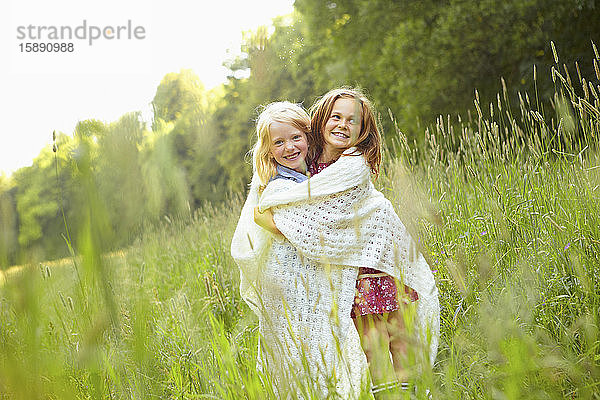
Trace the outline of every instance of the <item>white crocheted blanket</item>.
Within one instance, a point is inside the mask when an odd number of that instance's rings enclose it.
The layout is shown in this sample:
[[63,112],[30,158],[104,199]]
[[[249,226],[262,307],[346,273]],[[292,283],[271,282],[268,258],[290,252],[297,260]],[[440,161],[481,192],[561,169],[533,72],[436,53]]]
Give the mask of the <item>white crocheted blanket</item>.
[[[253,222],[253,208],[259,204],[262,210],[272,207],[277,227],[302,256],[325,265],[338,266],[369,267],[383,271],[399,279],[418,292],[417,313],[422,329],[424,341],[428,341],[430,358],[433,364],[437,350],[439,334],[439,312],[438,293],[433,276],[423,256],[416,251],[413,241],[388,200],[374,188],[370,180],[370,170],[363,157],[350,155],[354,149],[349,149],[340,159],[314,177],[302,183],[291,185],[283,192],[275,185],[269,185],[259,198],[258,189],[260,183],[257,175],[253,177],[248,196],[232,241],[231,253],[241,270],[241,295],[258,316],[260,312],[260,276],[274,237]],[[294,283],[290,279],[290,290]]]
[[[335,378],[335,390],[341,398],[358,398],[367,373],[367,365],[358,334],[350,317],[355,291],[357,268],[351,266],[325,265],[298,255],[298,251],[285,239],[275,238],[253,222],[253,210],[258,201],[258,180],[255,175],[232,241],[231,253],[240,268],[242,296],[258,317],[262,345],[257,367],[271,375],[279,395],[283,398],[290,392],[298,392],[290,385],[298,379],[303,382],[312,381],[311,387],[322,394],[316,397],[326,397],[332,394],[329,379]],[[289,191],[297,184],[287,179],[278,179],[268,184],[266,191],[272,194]],[[294,378],[285,374],[293,372]]]
[[432,365],[436,355],[439,337],[439,308],[438,293],[433,275],[423,256],[416,249],[416,245],[390,203],[371,183],[369,167],[363,157],[351,155],[353,150],[349,148],[340,159],[307,181],[294,185],[291,190],[271,193],[267,186],[258,203],[261,209],[273,208],[275,225],[304,257],[327,264],[375,268],[399,279],[405,284],[418,292],[417,315],[423,333],[422,338],[429,342],[429,354]]
[[[231,254],[240,269],[240,290],[242,297],[255,312],[259,311],[257,307],[260,303],[256,283],[272,243],[273,236],[254,222],[254,208],[259,205],[259,188],[261,184],[260,180],[255,172],[251,182],[247,198],[241,211],[240,218],[232,239]],[[310,180],[311,185],[315,182],[323,182],[331,176],[337,180],[338,184],[328,187],[325,183],[319,190],[321,196],[336,193],[340,191],[339,187],[345,190],[354,186],[370,183],[370,174],[361,157],[344,157]],[[307,181],[302,184],[296,184],[298,189],[281,191],[279,185],[268,185],[261,197],[261,206],[263,210],[270,207],[270,204],[279,206],[290,203],[300,204],[307,201],[308,197]],[[351,170],[338,174],[339,170],[344,168],[348,161],[355,161]],[[311,207],[318,199],[313,195]],[[322,258],[318,254],[314,258],[318,261]],[[284,208],[278,206],[278,211]]]
[[265,259],[269,250],[273,238],[271,234],[259,226],[254,221],[254,208],[258,205],[260,180],[255,173],[252,179],[247,197],[242,209],[238,223],[232,239],[231,250],[231,254],[240,269],[240,292],[242,297],[248,304],[253,311],[258,315],[260,311],[259,306],[260,302],[257,281],[259,277],[259,273],[266,260]]

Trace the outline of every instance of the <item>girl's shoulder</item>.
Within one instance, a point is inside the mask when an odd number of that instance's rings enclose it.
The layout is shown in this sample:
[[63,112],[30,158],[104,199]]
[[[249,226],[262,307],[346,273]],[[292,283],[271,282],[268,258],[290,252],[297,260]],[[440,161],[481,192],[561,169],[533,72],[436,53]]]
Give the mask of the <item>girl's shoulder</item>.
[[280,179],[275,179],[269,182],[266,186],[262,192],[261,196],[269,195],[272,194],[282,192],[294,187],[294,186],[300,184],[288,179],[278,178]]

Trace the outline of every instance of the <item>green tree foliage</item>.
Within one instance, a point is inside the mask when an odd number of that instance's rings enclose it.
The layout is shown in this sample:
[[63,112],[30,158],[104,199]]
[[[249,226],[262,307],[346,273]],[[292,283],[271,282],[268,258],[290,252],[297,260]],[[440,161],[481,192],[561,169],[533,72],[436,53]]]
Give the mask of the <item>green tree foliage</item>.
[[[483,104],[495,99],[496,93],[500,91],[500,76],[515,95],[522,90],[533,90],[533,65],[545,73],[537,76],[551,76],[547,73],[554,62],[550,42],[555,41],[562,53],[561,60],[571,66],[578,60],[583,76],[593,76],[593,67],[588,61],[591,40],[600,38],[600,11],[593,1],[577,0],[549,0],[509,1],[487,0],[476,2],[464,0],[426,1],[418,2],[383,0],[344,0],[333,2],[323,2],[315,0],[298,0],[295,4],[309,28],[308,40],[322,45],[320,52],[327,67],[317,71],[333,84],[341,83],[358,84],[367,88],[382,112],[389,108],[398,119],[399,125],[414,137],[417,133],[417,120],[427,125],[438,115],[462,113],[471,108],[474,90],[479,90]],[[538,82],[541,95],[551,95],[552,87],[550,79]],[[390,131],[391,123],[385,118],[386,131]]]
[[13,263],[16,255],[15,250],[17,247],[17,216],[15,200],[15,188],[14,183],[11,178],[3,174],[0,174],[0,269],[5,268]]
[[46,146],[34,160],[32,166],[22,168],[15,172],[13,177],[15,185],[14,197],[18,216],[18,239],[19,251],[18,260],[25,262],[33,261],[45,258],[52,258],[65,254],[66,247],[64,239],[66,234],[60,210],[62,200],[68,209],[73,189],[69,165],[70,161],[70,149],[74,148],[71,138],[65,135],[59,135],[55,145],[64,151],[54,153],[51,146]]
[[177,73],[170,73],[165,76],[158,87],[153,101],[154,113],[153,132],[161,132],[168,128],[168,135],[163,135],[157,146],[166,146],[174,152],[173,160],[183,168],[184,177],[177,180],[185,179],[193,198],[186,198],[191,202],[191,206],[197,207],[204,201],[222,199],[220,187],[224,184],[222,171],[215,162],[218,146],[220,132],[214,127],[214,112],[220,101],[222,94],[218,88],[211,91],[207,91],[197,75],[193,71],[184,69]]
[[[169,128],[154,132],[147,131],[137,112],[124,115],[117,122],[107,124],[96,120],[86,120],[78,123],[73,136],[59,135],[55,145],[56,152],[50,147],[44,148],[31,167],[21,168],[13,175],[14,188],[2,179],[0,190],[0,211],[3,217],[0,253],[7,262],[31,262],[64,256],[69,253],[66,241],[77,251],[89,234],[86,230],[91,221],[102,221],[107,228],[97,234],[103,237],[103,248],[109,249],[130,243],[145,223],[154,221],[164,214],[180,213],[187,208],[188,192],[184,174],[173,152],[169,136],[174,123],[167,124]],[[11,201],[15,203],[15,212],[11,219]],[[10,229],[11,223],[16,224],[16,228]]]
[[161,119],[167,122],[175,121],[191,107],[206,107],[206,97],[204,91],[204,87],[194,72],[188,69],[183,69],[178,73],[168,73],[162,80],[158,88],[152,103],[155,119]]
[[199,127],[206,120],[209,108],[209,99],[203,85],[196,74],[192,70],[183,69],[178,73],[169,73],[162,80],[158,87],[152,103],[154,114],[153,131],[161,122],[174,122],[174,127],[171,133],[176,153],[180,159],[185,160],[192,158],[195,138]]
[[173,123],[165,123],[159,119],[152,132],[148,132],[141,155],[142,183],[145,195],[145,209],[149,217],[153,219],[169,213],[180,213],[185,210],[189,197],[188,188],[184,171],[180,166],[173,150],[171,133],[173,129]]
[[144,135],[144,124],[140,121],[140,113],[131,113],[123,116],[116,122],[107,125],[98,138],[97,145],[98,158],[94,160],[95,177],[101,199],[107,208],[111,210],[111,224],[117,236],[125,239],[130,234],[134,234],[144,212],[145,197],[140,159],[140,148]]
[[189,157],[179,161],[184,168],[186,180],[189,187],[191,199],[191,206],[195,208],[199,207],[203,203],[209,201],[219,201],[223,199],[226,181],[223,169],[217,160],[222,132],[216,128],[215,115],[211,115],[204,119],[197,126]]
[[[425,1],[390,0],[296,0],[293,14],[276,18],[272,32],[264,27],[243,34],[242,56],[225,62],[231,73],[226,84],[208,91],[193,71],[185,69],[165,75],[153,99],[154,119],[149,130],[142,121],[139,113],[126,114],[116,122],[81,121],[73,137],[59,136],[57,181],[52,149],[44,149],[32,166],[19,170],[12,178],[12,188],[0,179],[0,209],[4,226],[17,226],[2,232],[0,256],[6,258],[9,243],[17,242],[13,254],[44,254],[50,256],[65,253],[62,204],[67,222],[77,228],[87,208],[82,204],[90,199],[81,187],[93,187],[104,208],[113,233],[112,247],[130,242],[146,221],[153,221],[165,214],[176,214],[224,199],[229,191],[241,191],[249,181],[252,169],[248,152],[255,140],[255,120],[263,105],[283,99],[301,103],[307,108],[328,89],[342,85],[361,86],[375,103],[389,144],[396,132],[387,110],[394,116],[398,127],[412,139],[423,141],[425,129],[440,115],[467,115],[473,107],[473,93],[477,89],[483,113],[489,113],[489,102],[499,103],[496,99],[503,78],[508,89],[502,104],[514,104],[520,93],[528,92],[530,101],[539,101],[542,111],[560,107],[564,115],[574,114],[564,100],[549,98],[555,91],[549,70],[555,65],[566,79],[580,82],[575,73],[592,79],[585,88],[577,86],[574,90],[584,93],[591,102],[597,94],[598,76],[590,59],[591,42],[600,40],[600,10],[594,0],[484,0],[477,2],[462,0]],[[552,40],[558,50],[558,66],[551,45]],[[586,129],[572,128],[582,136]],[[10,217],[11,204],[17,216]],[[538,79],[533,81],[535,65]]]

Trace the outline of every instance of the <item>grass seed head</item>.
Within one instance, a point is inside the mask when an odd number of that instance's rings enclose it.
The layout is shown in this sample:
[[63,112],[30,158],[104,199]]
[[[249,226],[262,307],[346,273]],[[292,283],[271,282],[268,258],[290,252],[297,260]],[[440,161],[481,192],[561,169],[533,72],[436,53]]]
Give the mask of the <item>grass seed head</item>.
[[558,56],[555,45],[553,41],[551,41],[551,46],[554,58],[555,63],[558,65]]

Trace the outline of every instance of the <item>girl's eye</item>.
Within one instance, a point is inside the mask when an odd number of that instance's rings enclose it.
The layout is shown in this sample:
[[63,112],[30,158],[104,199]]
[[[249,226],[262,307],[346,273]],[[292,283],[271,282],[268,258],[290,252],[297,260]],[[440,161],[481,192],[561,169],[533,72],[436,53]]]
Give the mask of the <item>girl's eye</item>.
[[301,136],[299,135],[297,135],[292,138],[295,140],[300,140],[301,138]]
[[281,140],[276,140],[274,143],[274,145],[280,145],[284,142]]
[[331,118],[337,120],[340,118],[338,115],[332,115]]

